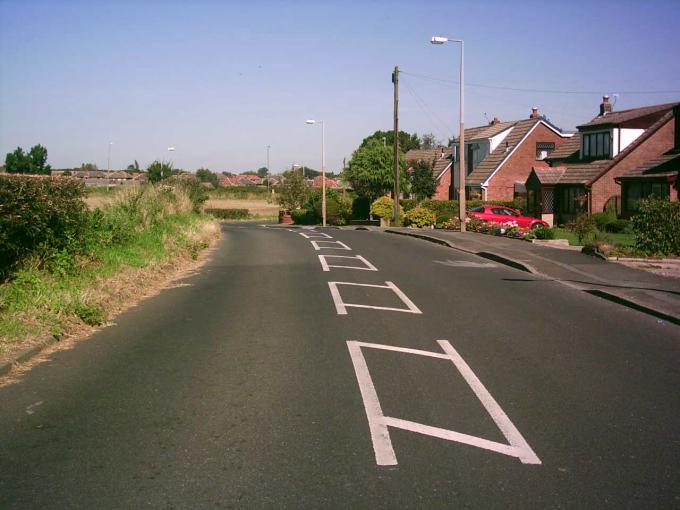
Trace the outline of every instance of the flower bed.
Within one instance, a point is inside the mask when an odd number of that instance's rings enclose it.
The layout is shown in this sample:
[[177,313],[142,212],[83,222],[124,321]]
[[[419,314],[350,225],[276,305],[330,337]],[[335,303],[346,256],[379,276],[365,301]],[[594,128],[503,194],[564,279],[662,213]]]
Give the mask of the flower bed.
[[[530,240],[536,238],[535,232],[530,229],[519,227],[516,221],[509,221],[502,224],[488,222],[474,218],[466,217],[466,230],[489,235],[502,236],[514,239]],[[460,230],[460,222],[457,217],[443,223],[442,228],[449,230]]]

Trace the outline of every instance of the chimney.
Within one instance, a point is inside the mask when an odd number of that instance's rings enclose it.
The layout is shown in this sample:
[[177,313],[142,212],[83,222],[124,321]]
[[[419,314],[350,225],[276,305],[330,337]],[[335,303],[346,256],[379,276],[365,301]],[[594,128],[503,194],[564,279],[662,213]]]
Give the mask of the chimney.
[[601,103],[599,116],[603,116],[607,114],[612,112],[612,106],[610,102],[609,101],[609,96],[605,94],[602,99],[603,102]]
[[539,111],[538,107],[532,107],[532,111],[530,117],[528,118],[532,119],[536,119],[539,118]]
[[498,117],[494,116],[492,121],[489,122],[489,125],[496,125],[500,123],[500,121]]

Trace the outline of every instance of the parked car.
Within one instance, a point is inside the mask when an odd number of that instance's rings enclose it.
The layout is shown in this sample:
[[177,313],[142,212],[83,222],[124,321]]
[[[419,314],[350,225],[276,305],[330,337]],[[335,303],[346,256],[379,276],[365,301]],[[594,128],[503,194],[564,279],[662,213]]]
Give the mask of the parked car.
[[473,208],[468,211],[469,216],[496,224],[516,223],[517,227],[534,229],[541,227],[549,228],[549,226],[545,221],[532,217],[522,216],[519,211],[505,206],[491,205],[484,205]]

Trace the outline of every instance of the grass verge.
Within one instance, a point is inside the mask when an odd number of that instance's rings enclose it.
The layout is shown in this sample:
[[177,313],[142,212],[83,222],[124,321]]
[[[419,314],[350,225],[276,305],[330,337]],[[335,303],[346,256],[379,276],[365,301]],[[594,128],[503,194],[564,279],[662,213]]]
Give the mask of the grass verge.
[[[634,234],[624,233],[598,233],[598,235],[603,236],[610,240],[613,245],[628,246],[635,246],[635,238]],[[555,239],[564,239],[568,240],[570,245],[579,246],[583,244],[578,242],[578,237],[574,232],[568,229],[560,228],[553,228],[555,235]],[[592,235],[585,240],[585,243],[592,239]]]

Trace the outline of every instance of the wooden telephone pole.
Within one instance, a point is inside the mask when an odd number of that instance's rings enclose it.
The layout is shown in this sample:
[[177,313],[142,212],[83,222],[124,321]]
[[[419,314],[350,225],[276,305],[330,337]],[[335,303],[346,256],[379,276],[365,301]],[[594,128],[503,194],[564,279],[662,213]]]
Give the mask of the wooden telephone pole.
[[399,139],[398,116],[398,87],[399,71],[398,66],[395,66],[392,76],[392,80],[394,87],[394,173],[394,210],[393,219],[394,225],[399,225],[399,196],[400,192],[399,187]]

